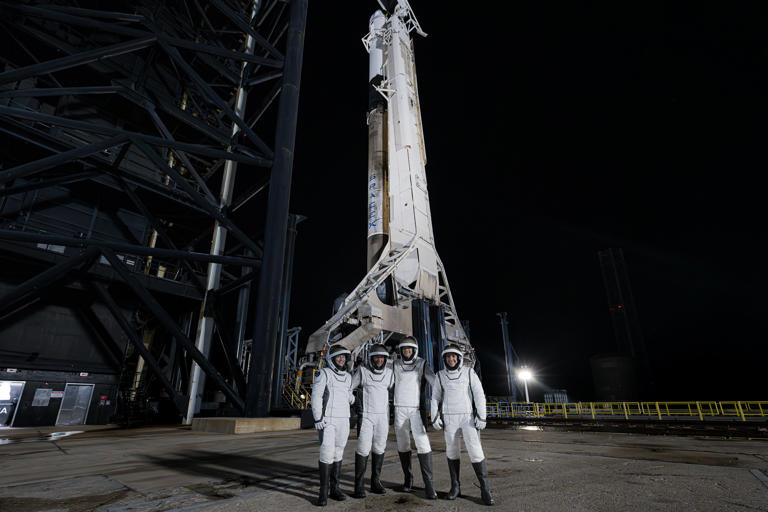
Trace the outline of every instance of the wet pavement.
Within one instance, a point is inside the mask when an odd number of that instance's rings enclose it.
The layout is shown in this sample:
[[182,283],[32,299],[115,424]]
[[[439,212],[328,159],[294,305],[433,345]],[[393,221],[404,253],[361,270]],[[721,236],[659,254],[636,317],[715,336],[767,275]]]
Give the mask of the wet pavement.
[[[44,429],[0,429],[0,511],[149,511],[312,510],[317,490],[317,436],[313,430],[237,435],[194,432],[183,426],[118,429],[76,427],[82,430]],[[497,510],[566,511],[667,510],[768,510],[768,441],[613,433],[552,431],[530,426],[491,428],[481,433]],[[427,511],[484,510],[469,459],[462,453],[462,497],[454,502],[443,499],[450,486],[441,432],[431,432],[436,486],[441,500],[425,501],[417,459],[414,453],[415,492],[408,494],[396,491],[403,476],[391,433],[382,473],[387,495],[370,495],[363,500],[330,501],[326,510]],[[355,432],[345,452],[341,490],[351,494],[353,484]]]

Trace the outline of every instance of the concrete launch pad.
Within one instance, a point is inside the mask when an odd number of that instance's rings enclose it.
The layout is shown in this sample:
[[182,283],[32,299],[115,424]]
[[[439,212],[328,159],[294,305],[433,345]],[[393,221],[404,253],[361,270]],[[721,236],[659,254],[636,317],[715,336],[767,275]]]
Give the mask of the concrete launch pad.
[[[65,434],[54,428],[0,430],[0,511],[144,511],[189,510],[219,511],[312,510],[317,490],[317,434],[312,430],[247,434],[225,434],[194,431],[187,427],[172,426],[129,429],[104,429]],[[545,431],[507,428],[488,428],[482,435],[497,510],[553,511],[682,510],[768,510],[768,442],[760,440]],[[387,448],[382,477],[388,492],[383,496],[370,495],[364,500],[330,501],[326,510],[427,511],[483,510],[470,463],[464,453],[461,471],[464,497],[453,503],[442,499],[449,487],[442,432],[430,432],[435,458],[435,482],[441,500],[424,501],[418,462],[414,460],[417,491],[408,495],[395,490],[402,478],[392,433]],[[355,440],[354,431],[346,450],[342,490],[352,493]]]

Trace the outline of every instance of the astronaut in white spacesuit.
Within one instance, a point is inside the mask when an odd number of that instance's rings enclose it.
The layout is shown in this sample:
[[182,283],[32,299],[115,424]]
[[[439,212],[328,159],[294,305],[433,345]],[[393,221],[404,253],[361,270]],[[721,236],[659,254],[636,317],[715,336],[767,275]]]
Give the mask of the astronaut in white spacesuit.
[[315,426],[318,431],[321,443],[319,456],[320,488],[317,505],[325,507],[329,494],[332,499],[341,501],[346,499],[346,495],[339,490],[339,482],[343,453],[349,434],[350,405],[354,400],[351,387],[352,377],[347,370],[347,363],[351,355],[350,351],[339,345],[331,347],[326,355],[327,365],[317,373],[312,387],[311,404]]
[[452,344],[445,347],[442,353],[445,369],[439,371],[435,383],[432,388],[431,415],[434,427],[439,430],[443,427],[446,446],[446,453],[452,487],[446,499],[454,500],[461,495],[459,478],[460,470],[460,440],[462,436],[474,470],[480,484],[482,501],[487,505],[494,505],[494,501],[490,493],[486,463],[478,431],[486,428],[486,401],[484,391],[479,378],[474,369],[462,367],[463,356],[460,347]]
[[404,475],[403,492],[410,492],[413,485],[413,475],[411,463],[411,455],[410,432],[412,432],[419,460],[427,499],[437,499],[433,483],[432,458],[431,448],[422,417],[420,408],[423,385],[425,379],[430,385],[434,385],[435,374],[425,360],[418,357],[418,345],[415,338],[409,336],[403,339],[397,347],[401,356],[393,364],[395,385],[394,394],[395,417],[394,424],[400,460]]
[[380,481],[380,477],[389,428],[389,391],[394,385],[392,368],[388,366],[389,353],[383,344],[374,344],[369,351],[367,366],[361,365],[354,374],[352,382],[352,390],[359,387],[358,394],[362,394],[362,418],[355,456],[355,490],[353,497],[363,499],[366,495],[363,481],[369,455],[372,450],[371,484],[370,491],[377,494],[382,494],[386,492]]

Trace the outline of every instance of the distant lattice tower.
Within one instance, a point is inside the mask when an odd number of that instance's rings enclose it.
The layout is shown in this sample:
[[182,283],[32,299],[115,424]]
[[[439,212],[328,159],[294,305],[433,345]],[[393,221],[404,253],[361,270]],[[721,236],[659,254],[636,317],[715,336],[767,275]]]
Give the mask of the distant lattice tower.
[[647,352],[638,317],[637,311],[632,292],[627,268],[622,249],[618,248],[611,248],[597,252],[608,300],[608,308],[615,334],[616,351],[619,355],[632,358],[636,363],[642,389],[649,389],[652,383],[651,371]]

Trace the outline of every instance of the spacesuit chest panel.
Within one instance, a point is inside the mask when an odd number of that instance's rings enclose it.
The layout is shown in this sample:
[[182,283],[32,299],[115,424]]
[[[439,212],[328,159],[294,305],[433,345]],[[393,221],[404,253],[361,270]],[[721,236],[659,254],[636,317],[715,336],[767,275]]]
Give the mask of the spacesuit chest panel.
[[363,410],[366,413],[387,414],[389,410],[388,406],[389,402],[389,387],[392,381],[392,370],[386,367],[381,374],[372,373],[368,368],[362,368]]
[[411,364],[405,364],[401,361],[397,361],[394,366],[395,376],[394,406],[415,407],[420,407],[422,375],[423,377],[424,360],[420,359]]
[[473,411],[470,390],[470,386],[469,369],[463,368],[458,372],[448,372],[445,370],[441,370],[439,375],[440,383],[443,389],[442,398],[442,410],[443,414],[471,414]]
[[350,417],[349,404],[349,400],[352,377],[346,372],[340,375],[330,369],[325,369],[327,382],[328,398],[325,410],[325,415],[332,417]]

